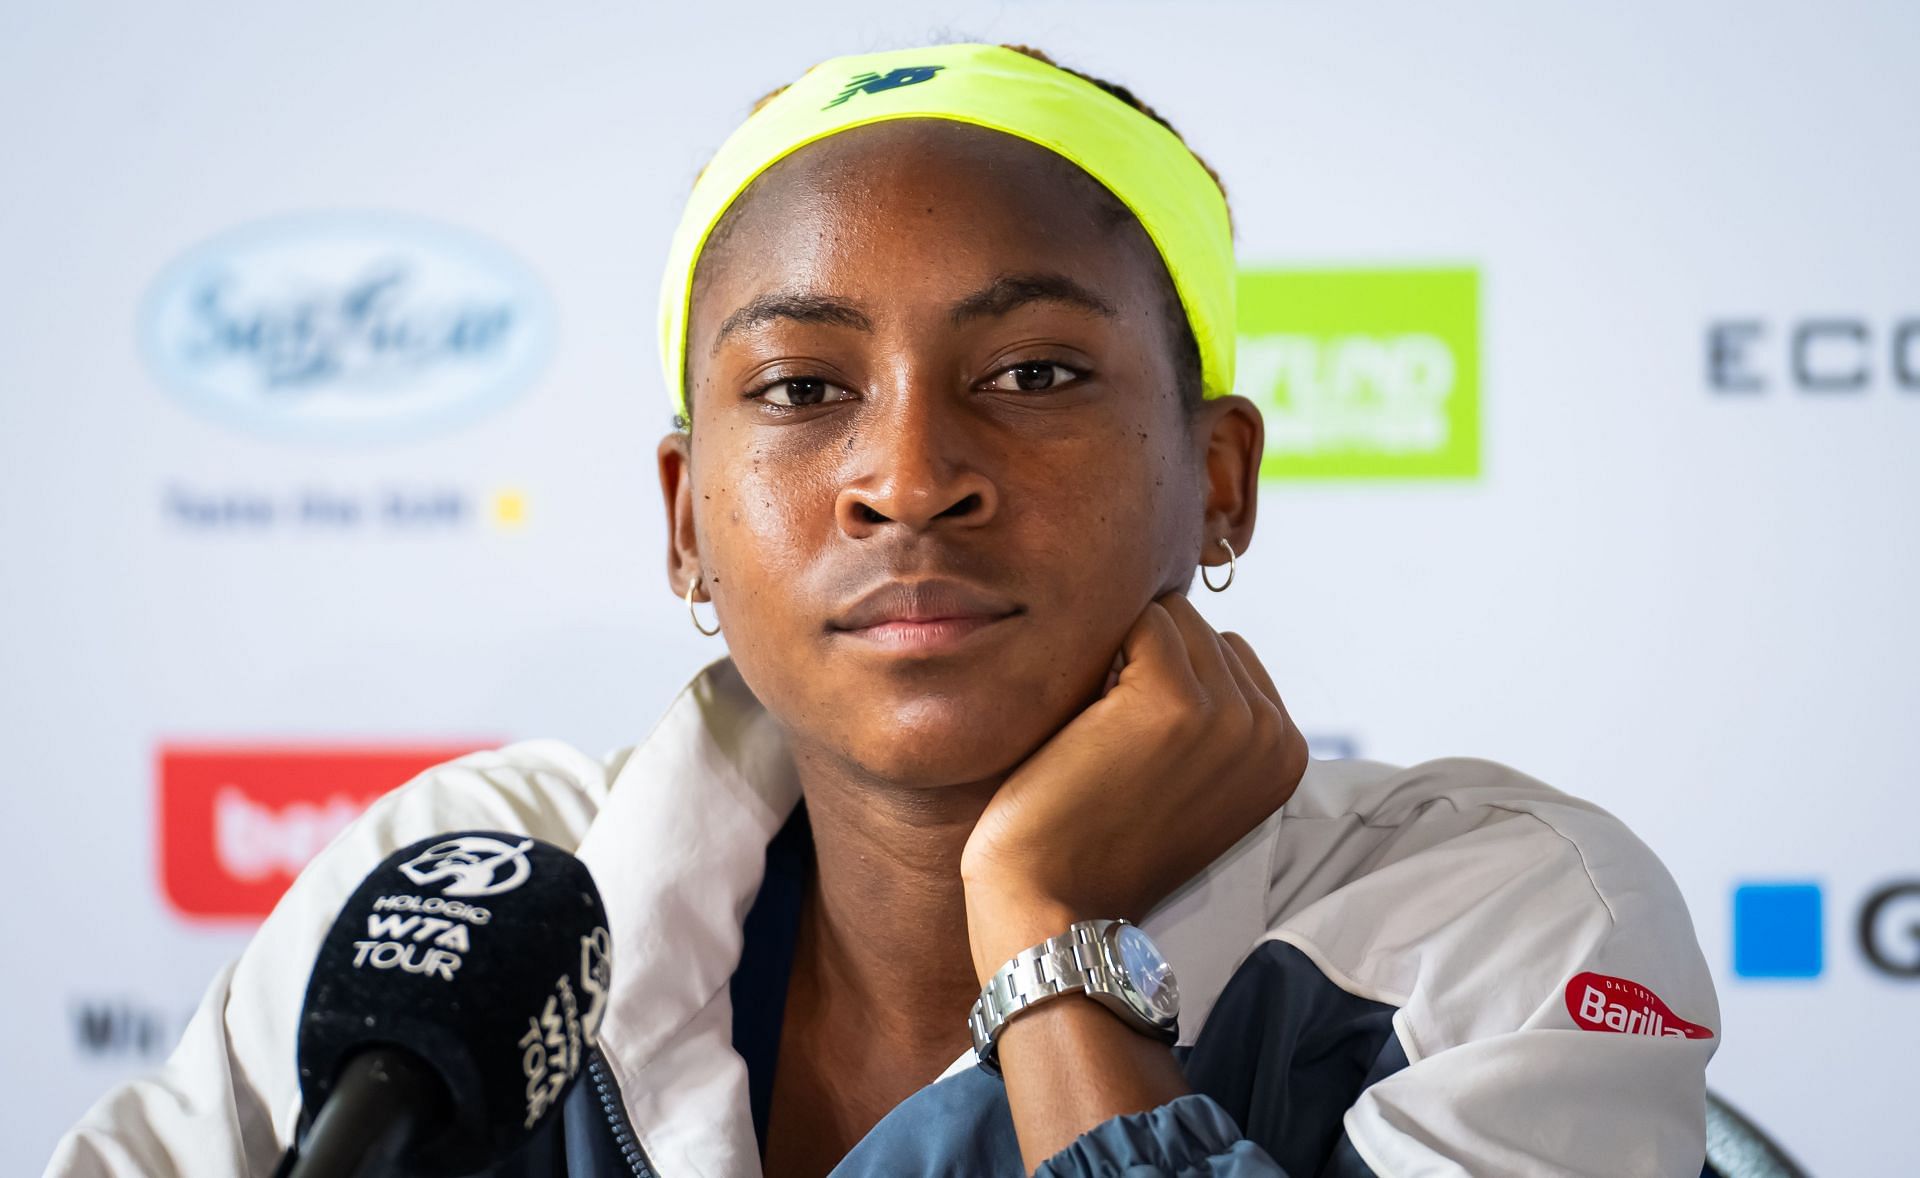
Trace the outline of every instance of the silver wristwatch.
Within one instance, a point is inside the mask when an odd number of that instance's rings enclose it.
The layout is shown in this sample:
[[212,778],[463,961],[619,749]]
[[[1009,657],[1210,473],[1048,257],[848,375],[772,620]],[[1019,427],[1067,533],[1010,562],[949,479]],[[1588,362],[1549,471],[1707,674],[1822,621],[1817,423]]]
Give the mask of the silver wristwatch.
[[999,1075],[996,1043],[1003,1026],[1012,1018],[1037,1003],[1064,994],[1081,991],[1102,1004],[1133,1029],[1172,1044],[1178,1036],[1179,995],[1172,969],[1146,932],[1125,920],[1097,919],[1073,923],[1065,933],[1019,953],[997,970],[972,1007],[969,1023],[973,1044],[984,1068]]

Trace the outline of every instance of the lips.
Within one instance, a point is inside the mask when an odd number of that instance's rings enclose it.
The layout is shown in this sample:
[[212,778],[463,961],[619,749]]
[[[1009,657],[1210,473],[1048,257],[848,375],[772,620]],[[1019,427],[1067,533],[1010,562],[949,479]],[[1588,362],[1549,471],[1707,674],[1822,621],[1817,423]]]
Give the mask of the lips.
[[996,623],[1021,614],[1020,604],[975,585],[946,579],[928,579],[924,581],[888,581],[855,601],[828,624],[828,629],[902,650],[934,650],[952,645]]

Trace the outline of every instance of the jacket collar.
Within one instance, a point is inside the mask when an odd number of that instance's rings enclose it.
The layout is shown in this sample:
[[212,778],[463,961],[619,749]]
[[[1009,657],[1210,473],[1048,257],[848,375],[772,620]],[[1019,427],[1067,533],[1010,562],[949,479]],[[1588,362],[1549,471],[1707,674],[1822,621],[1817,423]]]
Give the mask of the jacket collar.
[[[778,725],[749,691],[729,656],[711,662],[683,688],[649,736],[628,756],[577,852],[599,884],[611,922],[613,977],[599,1043],[646,1153],[664,1178],[757,1174],[759,1165],[744,1062],[732,1049],[729,982],[742,953],[742,925],[761,883],[767,846],[801,798],[797,775]],[[1141,922],[1174,966],[1182,994],[1182,1043],[1191,1043],[1228,978],[1264,932],[1277,814],[1156,907]],[[941,1077],[963,1071],[976,1061],[969,1049]]]

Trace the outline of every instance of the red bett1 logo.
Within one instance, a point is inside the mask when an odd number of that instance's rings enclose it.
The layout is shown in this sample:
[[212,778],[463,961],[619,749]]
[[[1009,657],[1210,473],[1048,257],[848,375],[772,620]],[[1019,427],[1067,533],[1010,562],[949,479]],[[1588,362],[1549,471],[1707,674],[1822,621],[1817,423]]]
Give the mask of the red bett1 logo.
[[169,745],[159,751],[157,771],[160,875],[166,900],[181,914],[201,918],[258,919],[266,915],[305,864],[376,799],[428,768],[492,744],[485,741],[441,746]]

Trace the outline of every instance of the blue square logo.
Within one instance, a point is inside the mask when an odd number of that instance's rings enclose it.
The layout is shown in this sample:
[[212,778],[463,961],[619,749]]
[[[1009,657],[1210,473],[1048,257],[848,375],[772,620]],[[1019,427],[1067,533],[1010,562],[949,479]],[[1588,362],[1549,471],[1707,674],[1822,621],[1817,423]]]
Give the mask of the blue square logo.
[[1734,974],[1744,978],[1813,978],[1823,970],[1823,912],[1820,886],[1810,883],[1753,883],[1736,886],[1733,897]]

